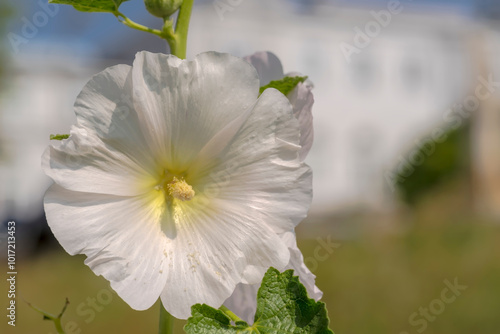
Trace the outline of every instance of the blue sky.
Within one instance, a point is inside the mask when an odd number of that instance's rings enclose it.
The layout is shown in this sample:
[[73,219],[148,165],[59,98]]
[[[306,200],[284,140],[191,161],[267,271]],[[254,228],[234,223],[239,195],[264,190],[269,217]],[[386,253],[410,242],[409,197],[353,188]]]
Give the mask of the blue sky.
[[[110,13],[84,13],[76,11],[70,6],[59,6],[59,13],[49,19],[48,23],[39,29],[35,38],[38,43],[27,43],[26,48],[32,48],[41,45],[54,43],[71,47],[87,53],[100,52],[99,56],[127,58],[134,55],[123,54],[123,50],[127,43],[133,41],[135,49],[143,48],[158,52],[165,51],[164,46],[157,42],[156,37],[123,27]],[[494,12],[490,6],[500,8],[500,0],[401,0],[407,9],[413,7],[419,10],[433,10],[438,6],[442,10],[453,10],[467,16],[473,16],[478,13],[478,7],[486,6],[484,12],[489,13]],[[23,18],[31,22],[33,17],[41,8],[40,2],[45,3],[49,0],[6,0],[18,11],[11,21],[8,31],[22,36]],[[383,8],[387,6],[388,0],[290,0],[290,4],[300,11],[307,11],[311,3],[331,3],[347,5],[369,6],[375,8]],[[153,27],[161,27],[161,20],[150,16],[146,11],[142,0],[132,0],[122,5],[121,10],[127,15],[137,21]],[[196,0],[197,3],[211,4],[214,0]],[[121,29],[128,29],[127,34],[120,34]],[[31,49],[23,50],[24,44],[18,48],[22,51],[30,51]],[[106,50],[106,54],[102,54],[101,50]],[[159,46],[154,50],[156,44]]]

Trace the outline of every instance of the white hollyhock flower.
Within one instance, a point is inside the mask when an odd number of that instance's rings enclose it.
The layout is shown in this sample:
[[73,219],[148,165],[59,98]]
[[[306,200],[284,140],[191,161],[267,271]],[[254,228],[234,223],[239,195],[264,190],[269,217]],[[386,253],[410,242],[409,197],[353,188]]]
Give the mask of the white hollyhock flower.
[[[293,108],[294,116],[298,119],[300,127],[300,142],[301,148],[299,153],[300,159],[303,161],[307,155],[312,145],[313,139],[312,107],[314,100],[312,92],[312,83],[308,81],[299,84],[288,96]],[[305,265],[302,253],[297,246],[294,232],[286,232],[279,235],[281,239],[287,246],[290,253],[290,260],[285,269],[293,269],[295,273],[306,288],[310,297],[319,300],[323,294],[315,284],[316,277]],[[254,284],[254,285],[241,283],[236,288],[233,294],[223,303],[230,309],[247,322],[252,323],[256,309],[256,302],[257,294],[260,284]],[[260,86],[266,86],[270,81],[282,79],[284,76],[281,63],[277,57],[271,52],[258,52],[245,58],[250,63],[256,68],[260,78]],[[292,76],[301,75],[296,73],[287,74]]]
[[48,223],[57,239],[69,254],[87,254],[86,264],[97,274],[109,280],[113,289],[134,309],[147,309],[160,297],[167,310],[177,318],[188,318],[192,304],[203,303],[218,307],[229,297],[239,283],[256,284],[271,265],[281,270],[289,263],[290,255],[286,242],[280,235],[291,231],[306,215],[312,197],[311,170],[299,159],[299,124],[286,97],[274,89],[268,89],[258,98],[259,79],[255,69],[242,59],[214,52],[200,54],[192,61],[181,60],[174,56],[142,52],[137,55],[132,67],[125,65],[111,67],[93,77],[80,94],[75,104],[77,123],[71,130],[69,139],[48,147],[43,157],[43,169],[56,182],[46,193],[45,206]]

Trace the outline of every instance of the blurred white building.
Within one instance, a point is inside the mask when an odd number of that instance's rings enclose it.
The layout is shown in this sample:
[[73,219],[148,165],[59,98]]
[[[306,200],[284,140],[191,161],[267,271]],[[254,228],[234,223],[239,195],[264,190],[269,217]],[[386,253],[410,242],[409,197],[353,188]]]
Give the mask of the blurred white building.
[[22,54],[12,60],[8,76],[7,90],[2,92],[0,99],[1,110],[0,117],[0,128],[2,147],[2,154],[0,158],[0,221],[13,218],[19,222],[27,222],[37,219],[43,214],[42,201],[43,195],[52,181],[41,171],[41,155],[49,144],[49,134],[68,133],[69,128],[76,120],[71,106],[84,84],[97,69],[85,67],[77,57],[59,56],[45,57],[35,54]]
[[[378,209],[389,208],[393,194],[384,174],[393,168],[399,156],[433,127],[443,122],[443,115],[475,85],[470,50],[466,47],[478,28],[477,23],[457,14],[442,12],[416,12],[405,9],[403,4],[394,13],[388,8],[372,9],[327,6],[318,8],[311,15],[300,15],[287,8],[284,1],[242,1],[239,5],[223,12],[212,4],[194,13],[189,45],[191,55],[210,49],[228,52],[242,56],[260,50],[271,50],[281,58],[285,71],[297,71],[308,75],[315,85],[315,105],[313,110],[315,119],[315,142],[308,160],[314,171],[314,193],[313,210],[320,211],[362,206]],[[348,45],[358,50],[346,58]],[[359,44],[359,29],[366,35]]]

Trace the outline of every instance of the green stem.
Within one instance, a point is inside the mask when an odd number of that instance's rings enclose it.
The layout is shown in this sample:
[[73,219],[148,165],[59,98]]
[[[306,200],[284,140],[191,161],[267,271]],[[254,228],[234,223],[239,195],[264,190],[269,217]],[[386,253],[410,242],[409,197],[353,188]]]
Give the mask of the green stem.
[[159,330],[159,334],[169,334],[173,333],[174,323],[174,319],[172,315],[171,316],[160,301],[160,313]]
[[174,29],[173,28],[173,22],[170,18],[166,18],[164,19],[163,32],[163,38],[168,42],[170,49],[170,53],[174,55],[177,55],[178,42],[178,37],[175,33]]
[[58,334],[65,334],[65,333],[62,327],[61,320],[62,319],[53,319],[56,329]]
[[174,46],[169,42],[171,49],[171,53],[176,56],[182,59],[186,59],[187,39],[188,33],[191,14],[194,0],[184,0],[179,10],[176,26],[175,33],[175,44]]
[[180,7],[174,32],[172,20],[168,17],[164,19],[164,25],[162,30],[153,29],[137,23],[133,21],[117,10],[113,13],[119,20],[123,24],[131,28],[156,35],[166,40],[169,44],[171,53],[181,59],[185,59],[186,57],[187,41],[189,26],[194,0],[184,0]]
[[218,309],[224,312],[232,321],[237,322],[242,321],[244,321],[240,318],[225,306],[223,305]]
[[158,36],[164,38],[162,31],[150,28],[143,25],[137,23],[131,20],[119,11],[117,11],[113,14],[119,19],[120,22],[129,27],[137,30],[147,32]]
[[34,306],[29,303],[27,303],[29,307],[42,314],[43,315],[45,320],[48,320],[53,321],[56,328],[58,334],[65,334],[63,327],[62,329],[62,324],[61,319],[69,303],[69,299],[66,299],[65,304],[62,310],[58,316],[55,316],[44,311]]

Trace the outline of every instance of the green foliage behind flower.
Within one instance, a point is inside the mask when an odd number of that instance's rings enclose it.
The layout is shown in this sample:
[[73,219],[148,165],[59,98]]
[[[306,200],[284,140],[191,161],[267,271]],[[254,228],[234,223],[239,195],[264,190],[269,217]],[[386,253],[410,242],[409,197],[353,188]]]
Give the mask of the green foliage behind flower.
[[423,163],[419,165],[411,163],[405,167],[410,169],[399,170],[396,179],[396,187],[402,198],[407,203],[413,205],[423,196],[432,190],[458,175],[466,176],[469,166],[469,144],[470,122],[457,129],[447,129],[443,135],[447,139],[440,143],[429,139],[423,142],[420,148],[415,148],[407,153],[405,157],[406,161],[411,161],[410,156],[419,156],[424,157]]
[[9,5],[4,3],[0,3],[0,87],[2,86],[7,56],[7,46],[5,42],[6,28],[7,23],[9,18],[10,18],[12,13],[12,9]]

